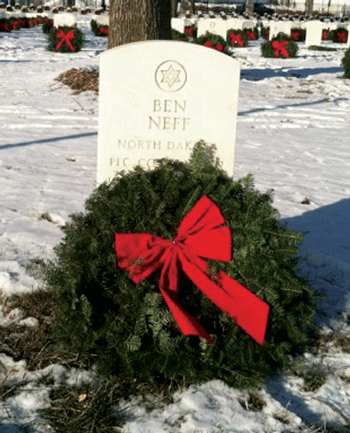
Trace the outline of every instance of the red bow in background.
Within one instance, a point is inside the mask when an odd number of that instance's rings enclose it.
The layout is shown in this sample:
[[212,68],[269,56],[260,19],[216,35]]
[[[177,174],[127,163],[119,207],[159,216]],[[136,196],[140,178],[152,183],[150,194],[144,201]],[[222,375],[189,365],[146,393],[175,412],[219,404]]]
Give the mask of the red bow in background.
[[230,34],[229,32],[230,41],[231,45],[235,46],[236,45],[243,46],[244,44],[242,40],[242,38],[241,34],[236,34],[232,32]]
[[71,30],[67,33],[64,32],[62,29],[57,32],[57,39],[62,39],[57,43],[56,48],[58,51],[64,43],[67,43],[71,51],[74,51],[75,49],[71,42],[72,38],[73,40],[75,36],[75,32],[72,30]]
[[206,339],[209,343],[214,344],[214,342],[198,320],[183,308],[180,303],[178,289],[180,268],[197,287],[219,308],[224,312],[228,314],[230,318],[258,343],[263,344],[266,330],[269,306],[257,296],[222,271],[218,272],[215,281],[211,279],[207,263],[202,258],[227,262],[232,260],[232,238],[230,228],[223,225],[225,221],[220,210],[207,196],[203,196],[184,218],[180,224],[177,235],[173,242],[151,234],[116,234],[116,251],[117,263],[120,268],[128,273],[133,282],[137,283],[146,278],[159,268],[161,268],[159,287],[162,295],[183,334],[200,336]]
[[279,57],[280,54],[282,54],[282,56],[286,58],[289,57],[289,52],[284,48],[289,45],[289,42],[285,40],[280,42],[275,40],[272,44],[273,49],[275,50],[274,53],[276,57]]
[[346,43],[347,41],[347,36],[345,32],[343,31],[342,31],[337,34],[338,40],[338,42]]
[[98,30],[98,36],[107,35],[109,34],[109,29],[104,27],[99,27]]
[[211,41],[210,42],[209,40],[204,43],[204,46],[211,48],[212,48],[221,52],[225,51],[224,50],[224,45],[220,44],[213,45]]

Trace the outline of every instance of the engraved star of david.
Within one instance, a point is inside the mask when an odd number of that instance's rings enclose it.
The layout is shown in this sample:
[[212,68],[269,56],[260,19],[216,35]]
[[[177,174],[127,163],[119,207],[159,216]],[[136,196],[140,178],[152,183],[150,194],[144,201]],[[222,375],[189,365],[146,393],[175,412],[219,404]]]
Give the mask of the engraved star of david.
[[170,89],[172,87],[174,83],[179,82],[180,82],[179,75],[181,71],[182,70],[175,70],[171,64],[167,70],[161,70],[161,72],[163,75],[161,82],[167,83]]

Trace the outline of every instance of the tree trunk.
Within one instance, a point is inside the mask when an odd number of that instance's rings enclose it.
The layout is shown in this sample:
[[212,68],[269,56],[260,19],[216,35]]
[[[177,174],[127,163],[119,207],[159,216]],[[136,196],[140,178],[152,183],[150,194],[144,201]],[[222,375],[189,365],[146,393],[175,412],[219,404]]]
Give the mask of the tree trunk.
[[171,39],[171,0],[111,0],[110,5],[109,18],[110,24],[109,29],[108,48],[112,48],[126,43],[149,40],[166,39]]
[[179,0],[171,0],[171,16],[173,17],[177,17],[178,15],[178,4]]
[[195,12],[195,0],[191,0],[191,2],[190,11],[192,15],[195,14],[196,10]]
[[309,15],[313,13],[313,0],[305,0],[305,13]]
[[252,15],[254,11],[254,0],[245,0],[245,13],[249,13],[247,14]]

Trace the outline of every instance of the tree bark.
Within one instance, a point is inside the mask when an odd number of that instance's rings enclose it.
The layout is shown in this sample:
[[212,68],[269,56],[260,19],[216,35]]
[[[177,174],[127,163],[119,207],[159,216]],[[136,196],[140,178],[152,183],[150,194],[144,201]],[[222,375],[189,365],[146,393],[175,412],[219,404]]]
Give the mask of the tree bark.
[[173,17],[177,17],[178,15],[178,4],[179,0],[171,0],[171,16]]
[[171,39],[171,0],[110,0],[109,19],[110,23],[109,27],[108,48],[112,48],[123,44],[140,41],[163,39]]
[[190,2],[191,5],[190,10],[191,14],[195,14],[196,10],[195,9],[195,0],[191,0],[191,4]]
[[251,15],[253,14],[254,10],[254,0],[245,0],[245,13],[247,13]]
[[313,13],[313,0],[305,0],[305,13],[309,15]]

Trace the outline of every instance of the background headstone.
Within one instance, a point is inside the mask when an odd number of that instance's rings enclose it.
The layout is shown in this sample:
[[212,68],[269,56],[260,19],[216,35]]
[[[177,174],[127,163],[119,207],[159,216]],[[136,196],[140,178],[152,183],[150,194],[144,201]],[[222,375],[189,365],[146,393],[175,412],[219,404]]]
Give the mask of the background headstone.
[[180,18],[172,18],[171,21],[171,28],[181,33],[184,33],[185,22],[184,19]]
[[227,30],[242,30],[243,23],[244,21],[240,19],[235,18],[231,18],[226,20]]
[[65,26],[70,27],[74,27],[76,24],[76,18],[74,14],[72,13],[64,13],[60,14],[55,14],[54,17],[54,27],[58,28],[59,27],[63,27]]
[[94,18],[97,24],[101,26],[109,26],[109,15],[105,14],[101,15],[96,15]]
[[207,19],[200,20],[198,21],[198,25],[197,36],[199,37],[206,34],[206,32],[209,32],[213,34],[218,35],[222,37],[226,40],[227,34],[227,21],[222,19],[223,18],[209,18]]
[[270,23],[270,27],[269,38],[270,40],[275,37],[281,32],[290,36],[291,32],[292,22],[288,21],[273,21]]
[[229,176],[233,175],[239,76],[239,62],[231,57],[200,45],[171,41],[148,41],[124,45],[107,51],[101,54],[100,65],[99,118],[97,183],[111,180],[117,172],[131,169],[138,164],[146,168],[153,168],[155,159],[167,157],[184,161],[188,159],[195,143],[202,139],[206,142],[216,146],[216,155],[219,163]]
[[305,44],[306,47],[314,45],[320,45],[322,41],[322,30],[324,27],[324,23],[320,21],[314,20],[316,21],[310,21],[305,24],[306,33]]

